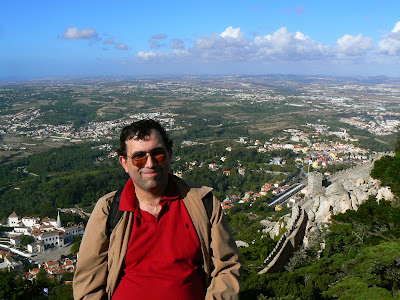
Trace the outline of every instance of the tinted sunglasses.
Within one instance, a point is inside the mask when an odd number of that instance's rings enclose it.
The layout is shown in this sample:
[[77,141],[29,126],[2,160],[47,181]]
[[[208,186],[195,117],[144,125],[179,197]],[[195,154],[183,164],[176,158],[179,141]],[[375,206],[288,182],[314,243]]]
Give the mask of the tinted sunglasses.
[[149,156],[150,156],[156,160],[158,164],[162,164],[166,161],[167,153],[165,149],[153,149],[153,150],[149,152],[145,152],[143,151],[134,153],[130,158],[132,159],[132,164],[137,167],[140,168],[144,167],[147,161],[148,157]]

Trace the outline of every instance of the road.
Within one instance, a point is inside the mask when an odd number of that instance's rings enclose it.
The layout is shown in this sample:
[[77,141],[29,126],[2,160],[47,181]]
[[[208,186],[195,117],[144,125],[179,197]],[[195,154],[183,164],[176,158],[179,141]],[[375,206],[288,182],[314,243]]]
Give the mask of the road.
[[268,205],[270,206],[274,206],[272,205],[280,204],[285,201],[289,199],[289,198],[297,193],[302,190],[305,186],[306,185],[299,183],[301,184],[296,184],[292,186],[283,193],[278,196],[273,202]]

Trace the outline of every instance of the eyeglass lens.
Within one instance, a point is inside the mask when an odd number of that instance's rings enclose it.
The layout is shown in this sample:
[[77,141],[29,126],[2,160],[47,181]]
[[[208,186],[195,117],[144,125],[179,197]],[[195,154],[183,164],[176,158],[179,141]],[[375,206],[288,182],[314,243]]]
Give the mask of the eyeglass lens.
[[164,163],[166,158],[166,154],[165,150],[161,149],[156,149],[150,152],[141,152],[137,153],[132,156],[131,155],[132,161],[132,163],[136,166],[140,168],[144,166],[146,164],[148,157],[147,153],[148,154],[157,161],[158,164],[162,164]]

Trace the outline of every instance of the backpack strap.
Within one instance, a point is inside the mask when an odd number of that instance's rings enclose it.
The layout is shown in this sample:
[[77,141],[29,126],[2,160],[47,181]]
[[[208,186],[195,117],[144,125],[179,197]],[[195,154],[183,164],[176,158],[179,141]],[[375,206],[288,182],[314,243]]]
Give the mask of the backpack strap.
[[120,187],[122,188],[118,189],[112,200],[111,199],[109,214],[107,220],[108,237],[109,235],[110,237],[113,230],[122,216],[124,212],[119,210],[120,197],[124,187]]
[[202,199],[203,203],[207,213],[208,219],[211,220],[211,218],[213,210],[213,197],[212,192],[208,192]]

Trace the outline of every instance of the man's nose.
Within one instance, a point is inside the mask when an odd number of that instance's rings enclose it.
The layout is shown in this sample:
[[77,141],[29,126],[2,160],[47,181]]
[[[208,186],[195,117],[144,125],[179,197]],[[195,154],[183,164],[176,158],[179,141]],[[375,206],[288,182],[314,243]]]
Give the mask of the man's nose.
[[150,153],[147,153],[146,162],[145,167],[148,168],[152,168],[155,164],[154,159]]

